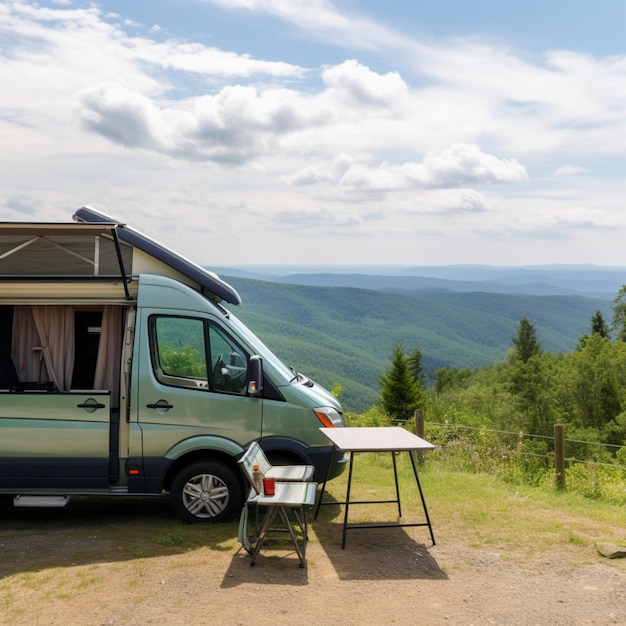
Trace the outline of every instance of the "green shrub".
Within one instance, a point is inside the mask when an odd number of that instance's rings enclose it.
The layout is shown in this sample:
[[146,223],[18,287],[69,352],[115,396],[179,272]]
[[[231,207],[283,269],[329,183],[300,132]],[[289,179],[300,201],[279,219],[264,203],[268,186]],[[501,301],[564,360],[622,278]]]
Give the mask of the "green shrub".
[[590,498],[618,505],[626,505],[626,471],[623,467],[602,465],[591,462],[585,463],[575,463],[566,469],[566,486],[568,490]]
[[381,406],[375,406],[362,413],[358,414],[352,413],[346,413],[345,415],[346,425],[352,427],[391,426],[391,419],[384,412]]

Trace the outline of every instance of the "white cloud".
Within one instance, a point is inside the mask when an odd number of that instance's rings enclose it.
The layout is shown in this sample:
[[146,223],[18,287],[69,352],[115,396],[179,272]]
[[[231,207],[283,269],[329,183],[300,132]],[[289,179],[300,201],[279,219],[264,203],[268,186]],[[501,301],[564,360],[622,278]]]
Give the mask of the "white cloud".
[[390,72],[383,75],[378,74],[354,60],[349,60],[339,65],[331,67],[323,72],[322,77],[328,88],[337,94],[340,99],[347,98],[350,103],[385,106],[392,106],[399,100],[406,100],[408,93],[408,87],[397,72]]
[[[120,24],[107,22],[98,9],[49,9],[18,1],[0,5],[0,32],[5,38],[0,47],[3,75],[3,96],[0,102],[0,112],[13,109],[15,115],[28,119],[32,116],[44,119],[64,117],[68,103],[78,91],[100,82],[115,81],[144,95],[163,96],[172,86],[168,79],[156,70],[191,72],[219,78],[238,76],[300,76],[303,69],[284,62],[268,62],[198,44],[170,40],[160,43],[144,37],[132,37],[125,32]],[[41,102],[45,93],[45,105]]]
[[32,219],[42,207],[40,200],[33,196],[28,194],[20,194],[20,195],[8,198],[4,201],[4,208],[10,212],[15,214],[14,217],[17,221]]
[[365,221],[363,215],[353,211],[351,212],[335,208],[309,208],[297,212],[286,210],[280,210],[272,214],[271,220],[276,226],[282,230],[292,230],[294,227],[308,229],[318,232],[330,229],[357,228],[363,225]]
[[526,169],[514,159],[501,159],[483,152],[476,145],[456,144],[441,152],[428,152],[422,162],[409,162],[399,165],[390,164],[386,162],[375,168],[365,163],[354,161],[347,163],[345,159],[328,164],[322,162],[316,166],[309,166],[283,178],[283,182],[298,185],[325,183],[332,183],[351,188],[376,191],[394,191],[419,188],[424,189],[462,187],[471,184],[517,183],[528,180]]
[[289,90],[271,89],[261,92],[252,87],[234,86],[224,88],[215,96],[205,96],[164,106],[116,83],[102,83],[83,90],[79,95],[79,115],[84,126],[121,145],[152,150],[177,158],[232,163],[244,162],[276,146],[281,136],[316,122],[306,117],[307,106],[303,106],[297,93]]
[[[284,150],[319,150],[318,143],[328,142],[326,151],[332,152],[339,141],[348,141],[339,129],[363,128],[363,124],[369,124],[370,130],[356,138],[356,143],[373,148],[379,122],[391,127],[403,124],[404,118],[397,115],[398,102],[407,97],[407,87],[397,74],[391,73],[382,76],[355,62],[348,62],[324,71],[324,80],[330,86],[323,92],[310,94],[284,88],[231,85],[223,88],[215,94],[177,100],[151,98],[114,82],[92,84],[78,94],[78,116],[85,127],[125,146],[148,149],[179,158],[230,163],[242,163],[281,145]],[[363,113],[354,118],[358,109]]]
[[[491,199],[491,210],[486,220],[479,214],[472,226],[473,230],[484,233],[488,236],[511,236],[536,237],[542,239],[578,239],[588,232],[607,233],[613,231],[620,234],[626,227],[626,215],[621,211],[615,211],[572,203],[566,207],[556,199],[537,199],[532,205],[520,199]],[[576,252],[579,258],[594,258],[586,256],[586,250],[577,247]]]
[[[595,58],[587,54],[564,50],[547,50],[541,62],[529,62],[515,51],[471,39],[428,44],[353,12],[343,11],[328,0],[204,0],[231,9],[237,8],[272,15],[306,31],[311,36],[350,49],[370,50],[373,46],[382,54],[394,59],[397,66],[416,74],[415,78],[424,85],[419,91],[428,98],[438,92],[438,104],[453,113],[455,129],[464,135],[444,139],[444,145],[456,141],[483,143],[482,137],[495,138],[508,152],[525,153],[566,148],[570,151],[585,153],[596,151],[622,152],[626,139],[626,54]],[[438,121],[437,105],[423,109],[428,122]],[[473,118],[464,119],[464,109],[471,106]]]
[[[0,158],[1,205],[5,215],[67,215],[67,206],[91,201],[124,219],[127,209],[145,226],[155,225],[154,237],[179,237],[186,247],[184,227],[174,234],[170,226],[172,205],[196,233],[209,223],[212,232],[250,244],[249,236],[278,248],[272,234],[282,222],[283,235],[299,223],[310,234],[356,235],[380,242],[380,232],[455,232],[459,243],[467,233],[535,236],[583,237],[585,229],[605,232],[622,229],[624,184],[607,176],[622,164],[626,142],[626,56],[598,58],[569,51],[551,51],[534,58],[475,39],[425,43],[374,21],[349,14],[325,0],[215,0],[220,6],[259,11],[297,26],[306,43],[333,41],[327,58],[337,59],[338,46],[345,46],[347,59],[306,69],[285,56],[269,60],[189,40],[163,38],[168,29],[134,23],[96,8],[72,9],[65,2],[49,9],[33,2],[0,3],[0,65],[4,82],[0,98],[0,130],[5,148]],[[552,177],[529,177],[527,172],[545,172],[552,168]],[[232,225],[246,223],[248,234]]]
[[607,211],[585,207],[575,206],[565,211],[561,210],[554,211],[542,216],[548,226],[562,226],[585,229],[591,228],[596,229],[607,229],[618,228],[623,229],[626,225],[626,216],[613,214]]
[[105,136],[116,143],[130,147],[158,148],[164,144],[159,136],[164,127],[164,117],[161,112],[150,99],[134,91],[125,88],[117,83],[111,82],[91,86],[79,93],[80,113],[83,125]]
[[515,159],[500,159],[490,154],[484,154],[477,145],[457,144],[440,153],[429,152],[425,157],[423,167],[432,186],[450,187],[472,183],[512,183],[526,181],[528,177],[525,168]]
[[331,41],[337,45],[348,47],[355,46],[362,49],[372,49],[395,42],[402,38],[399,33],[380,24],[356,14],[342,13],[330,0],[201,0],[228,9],[243,9],[267,14],[287,22],[324,41]]
[[279,77],[295,77],[300,76],[304,73],[304,69],[288,63],[267,61],[255,59],[246,54],[240,54],[223,50],[213,47],[208,47],[198,43],[183,43],[171,40],[164,43],[158,43],[139,38],[129,40],[129,46],[131,50],[130,56],[139,61],[143,61],[170,70],[178,70],[192,72],[210,77],[249,77],[261,75]]
[[568,164],[558,167],[553,173],[554,176],[571,176],[579,174],[588,172],[589,170],[585,168]]
[[440,189],[431,191],[424,194],[415,201],[412,211],[419,214],[461,214],[482,213],[493,209],[493,203],[484,195],[474,189],[464,188],[458,189]]

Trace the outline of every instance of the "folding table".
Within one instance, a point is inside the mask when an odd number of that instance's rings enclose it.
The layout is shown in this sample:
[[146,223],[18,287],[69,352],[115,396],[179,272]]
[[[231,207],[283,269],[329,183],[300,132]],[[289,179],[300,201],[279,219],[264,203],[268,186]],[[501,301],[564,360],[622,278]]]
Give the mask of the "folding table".
[[[414,453],[420,451],[431,450],[435,447],[425,440],[400,427],[346,427],[342,428],[320,428],[334,446],[328,468],[332,467],[335,454],[343,452],[350,452],[350,459],[345,502],[323,502],[328,475],[326,475],[315,511],[316,519],[321,505],[336,504],[345,504],[342,537],[342,549],[345,549],[347,530],[384,527],[428,526],[432,542],[435,546],[435,540],[430,519],[418,474]],[[398,518],[402,515],[395,454],[400,452],[408,452],[424,512],[426,521],[417,523],[404,522],[384,523],[348,523],[349,506],[355,504],[398,503]],[[391,453],[393,463],[396,499],[356,501],[350,500],[354,457],[358,452],[387,452]]]

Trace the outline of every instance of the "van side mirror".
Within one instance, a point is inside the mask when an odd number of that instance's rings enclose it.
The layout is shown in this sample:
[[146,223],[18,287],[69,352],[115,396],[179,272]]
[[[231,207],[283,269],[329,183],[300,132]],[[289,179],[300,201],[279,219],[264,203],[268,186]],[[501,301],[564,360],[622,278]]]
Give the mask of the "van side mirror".
[[254,397],[261,397],[263,390],[263,367],[262,358],[257,355],[252,355],[248,361],[247,380],[247,387],[248,395]]

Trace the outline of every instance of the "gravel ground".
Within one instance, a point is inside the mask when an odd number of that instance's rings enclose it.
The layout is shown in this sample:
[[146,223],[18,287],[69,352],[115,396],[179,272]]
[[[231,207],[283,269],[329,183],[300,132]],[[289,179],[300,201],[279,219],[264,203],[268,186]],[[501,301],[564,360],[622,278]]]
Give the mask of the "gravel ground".
[[349,533],[346,549],[342,550],[339,520],[313,522],[306,569],[298,568],[296,556],[281,537],[269,543],[254,565],[233,539],[232,526],[227,541],[211,537],[215,530],[205,529],[206,543],[182,549],[164,547],[144,555],[146,535],[141,523],[122,523],[123,543],[111,536],[110,518],[102,530],[99,516],[74,518],[68,511],[41,518],[30,515],[25,526],[20,526],[20,514],[11,513],[0,531],[0,545],[5,556],[0,567],[0,624],[152,625],[229,624],[310,624],[314,625],[397,624],[599,625],[626,623],[626,559],[609,560],[599,555],[591,543],[560,543],[529,554],[526,538],[519,547],[507,545],[505,550],[459,540],[457,531],[444,523],[435,528],[437,546],[431,546],[426,528],[355,531]]

